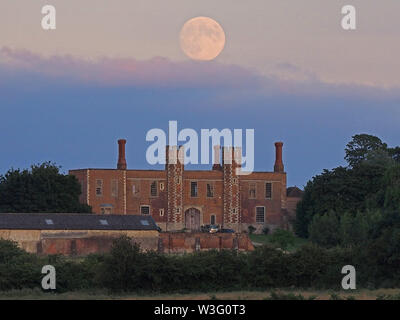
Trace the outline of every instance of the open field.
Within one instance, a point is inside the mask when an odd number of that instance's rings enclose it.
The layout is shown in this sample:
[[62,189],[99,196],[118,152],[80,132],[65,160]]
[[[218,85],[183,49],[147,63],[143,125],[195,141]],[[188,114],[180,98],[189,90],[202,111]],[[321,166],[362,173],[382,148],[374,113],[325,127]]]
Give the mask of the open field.
[[8,292],[0,292],[0,300],[14,299],[33,300],[101,300],[197,300],[370,300],[383,299],[400,300],[400,289],[382,289],[372,290],[362,289],[349,292],[339,291],[298,290],[276,289],[277,290],[257,291],[214,292],[204,293],[174,294],[150,295],[127,294],[117,295],[109,294],[100,291],[94,292],[74,292],[57,294],[53,293],[45,293],[39,290],[16,290]]

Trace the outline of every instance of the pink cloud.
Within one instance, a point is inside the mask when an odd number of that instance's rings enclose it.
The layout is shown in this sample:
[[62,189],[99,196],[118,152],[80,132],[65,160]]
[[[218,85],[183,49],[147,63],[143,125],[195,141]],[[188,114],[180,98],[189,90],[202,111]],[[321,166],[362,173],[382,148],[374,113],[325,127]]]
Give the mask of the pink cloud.
[[67,55],[46,57],[24,50],[15,50],[3,47],[0,51],[0,65],[19,71],[31,72],[62,79],[69,79],[86,83],[110,86],[124,86],[191,87],[236,87],[252,85],[257,86],[260,82],[260,77],[243,68],[233,65],[225,65],[214,62],[196,62],[192,61],[180,62],[174,62],[165,58],[157,57],[144,61],[140,61],[130,58],[103,58],[96,60],[87,60]]
[[261,75],[254,71],[235,65],[222,64],[214,61],[210,62],[185,61],[177,62],[161,57],[156,57],[149,60],[141,61],[131,58],[102,58],[95,60],[88,60],[69,55],[45,57],[26,50],[17,50],[4,47],[0,51],[0,83],[7,83],[12,76],[20,82],[20,87],[29,85],[27,78],[34,76],[48,78],[45,83],[67,83],[81,85],[113,87],[195,88],[223,89],[217,97],[225,102],[234,101],[240,96],[249,99],[255,97],[277,95],[308,96],[331,96],[356,97],[380,99],[398,99],[400,92],[399,88],[386,89],[378,87],[349,84],[338,84],[324,83],[317,76],[290,63],[281,63],[272,68],[269,75]]

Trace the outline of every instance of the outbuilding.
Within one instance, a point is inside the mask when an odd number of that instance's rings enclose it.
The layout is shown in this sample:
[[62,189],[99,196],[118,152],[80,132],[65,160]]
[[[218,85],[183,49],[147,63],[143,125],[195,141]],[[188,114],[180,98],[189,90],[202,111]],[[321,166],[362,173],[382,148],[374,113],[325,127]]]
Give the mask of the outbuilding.
[[102,253],[110,250],[113,240],[123,235],[130,237],[135,242],[139,244],[143,250],[157,250],[159,235],[159,229],[155,222],[151,216],[133,215],[98,215],[94,214],[26,213],[4,213],[0,215],[0,238],[17,242],[20,247],[31,253],[48,254],[84,255],[92,253]]

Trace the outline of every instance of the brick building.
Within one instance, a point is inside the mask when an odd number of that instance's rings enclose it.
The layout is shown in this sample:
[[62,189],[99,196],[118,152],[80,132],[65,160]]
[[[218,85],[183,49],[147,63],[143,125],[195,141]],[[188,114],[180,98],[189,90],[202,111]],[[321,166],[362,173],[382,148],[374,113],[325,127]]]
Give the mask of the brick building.
[[167,156],[165,170],[134,170],[128,169],[125,157],[125,148],[126,140],[119,140],[119,155],[116,169],[88,169],[70,170],[70,174],[76,176],[82,186],[81,202],[92,206],[93,212],[99,214],[151,215],[163,231],[172,231],[184,229],[199,230],[202,224],[218,224],[226,228],[231,228],[239,232],[247,229],[251,225],[260,231],[266,226],[270,228],[287,227],[287,219],[288,215],[287,204],[286,176],[282,159],[282,142],[275,142],[276,154],[274,172],[253,172],[247,175],[237,175],[238,164],[234,160],[229,162],[229,154],[233,160],[234,149],[223,148],[222,161],[219,161],[219,147],[215,147],[215,157],[212,170],[185,170],[182,159],[183,150],[176,147],[167,147]]
[[109,251],[112,245],[113,240],[123,235],[129,236],[132,240],[140,245],[143,250],[155,250],[160,242],[158,228],[154,220],[149,216],[122,215],[102,216],[97,216],[92,214],[28,213],[2,213],[0,216],[0,238],[17,242],[20,247],[29,253],[47,254],[84,255],[92,253],[101,253]]

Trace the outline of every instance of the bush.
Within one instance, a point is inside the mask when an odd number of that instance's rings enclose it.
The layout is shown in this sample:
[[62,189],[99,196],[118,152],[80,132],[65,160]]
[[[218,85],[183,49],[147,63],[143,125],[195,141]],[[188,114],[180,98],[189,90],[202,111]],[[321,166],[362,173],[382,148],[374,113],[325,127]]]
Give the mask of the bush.
[[262,231],[263,234],[268,235],[270,230],[269,229],[268,227],[264,227]]
[[256,228],[254,226],[250,225],[249,227],[248,225],[248,232],[249,234],[253,234],[254,232],[255,230],[256,232]]
[[272,243],[277,245],[281,248],[285,250],[287,250],[289,246],[293,246],[295,242],[295,237],[293,233],[289,231],[280,229],[276,229],[270,237],[269,240]]
[[26,252],[18,247],[16,242],[0,239],[0,291],[6,291],[16,289],[29,288],[33,288],[40,285],[41,275],[41,269],[44,264],[42,264],[40,258],[32,254]]
[[334,211],[330,211],[330,212],[323,215],[315,215],[310,225],[309,230],[310,240],[315,243],[322,246],[328,247],[332,247],[336,246],[340,244],[340,236],[339,232],[340,226],[339,219]]

